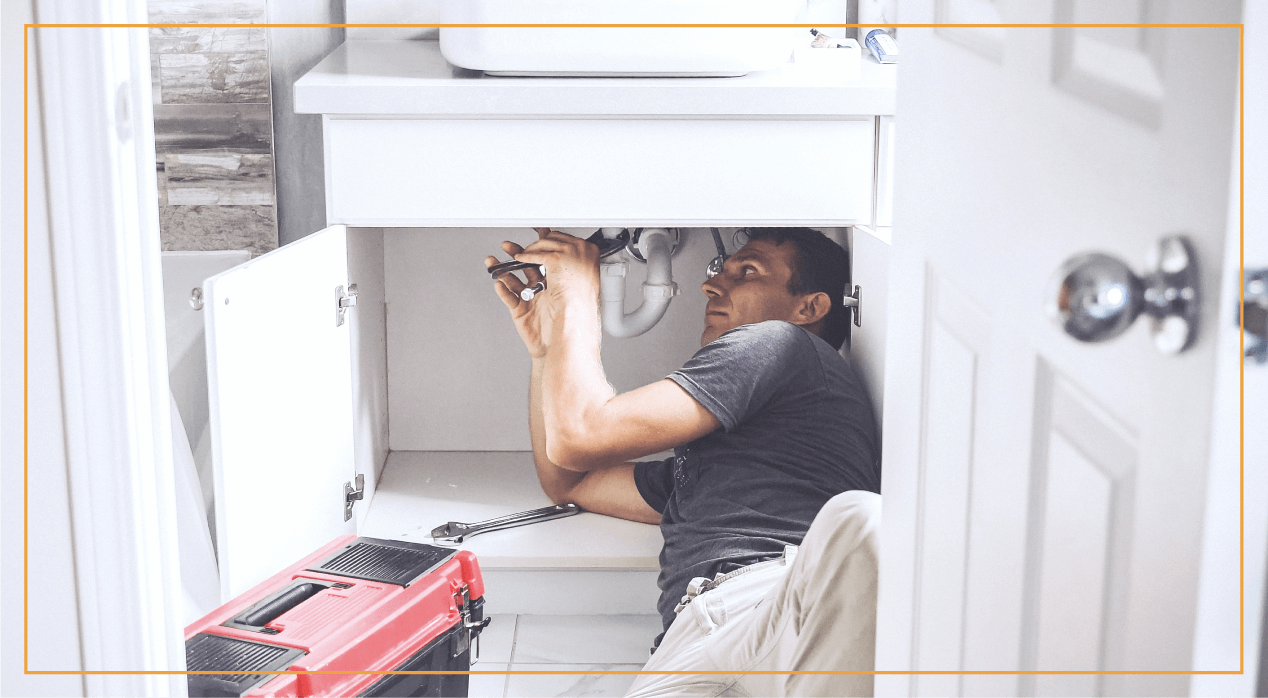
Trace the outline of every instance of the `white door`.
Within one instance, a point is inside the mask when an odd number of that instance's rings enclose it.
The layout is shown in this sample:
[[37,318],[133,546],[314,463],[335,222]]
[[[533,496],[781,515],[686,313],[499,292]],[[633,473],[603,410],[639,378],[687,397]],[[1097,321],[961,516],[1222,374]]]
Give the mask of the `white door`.
[[[883,494],[885,499],[877,669],[944,671],[1186,671],[1192,668],[1214,392],[1217,323],[1230,321],[1231,308],[1218,307],[1223,268],[1239,53],[1237,28],[1047,28],[901,29],[902,58],[887,349]],[[1069,258],[1092,251],[1113,255],[1141,275],[1150,249],[1165,235],[1184,234],[1192,242],[1201,275],[1196,291],[1201,311],[1194,345],[1179,354],[1160,353],[1144,315],[1120,337],[1100,343],[1076,342],[1045,314],[1052,276]],[[1095,23],[1240,23],[1238,4],[1172,0],[1003,3],[986,0],[927,0],[903,5],[903,22]],[[980,695],[1182,695],[1190,689],[1187,675],[1000,675],[880,676],[877,694]],[[1222,668],[1237,670],[1239,657],[1230,655]]]
[[334,225],[207,280],[204,285],[218,561],[220,565],[222,601],[237,595],[338,536],[353,532],[354,524],[344,516],[344,484],[355,481],[349,321],[337,317],[339,292],[349,287],[346,227]]

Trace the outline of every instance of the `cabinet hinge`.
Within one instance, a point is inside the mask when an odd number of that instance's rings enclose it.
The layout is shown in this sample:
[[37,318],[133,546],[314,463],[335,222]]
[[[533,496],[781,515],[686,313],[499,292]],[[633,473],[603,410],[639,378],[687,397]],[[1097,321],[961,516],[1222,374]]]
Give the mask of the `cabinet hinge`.
[[358,292],[356,284],[349,284],[346,293],[343,285],[336,286],[336,326],[343,326],[347,309],[356,305]]
[[344,487],[344,521],[351,520],[353,509],[355,502],[364,499],[364,475],[358,474],[355,478],[355,489],[352,482],[345,482]]
[[853,322],[856,327],[861,327],[861,286],[855,285],[853,293],[844,297],[843,304],[846,309],[852,312],[853,318]]

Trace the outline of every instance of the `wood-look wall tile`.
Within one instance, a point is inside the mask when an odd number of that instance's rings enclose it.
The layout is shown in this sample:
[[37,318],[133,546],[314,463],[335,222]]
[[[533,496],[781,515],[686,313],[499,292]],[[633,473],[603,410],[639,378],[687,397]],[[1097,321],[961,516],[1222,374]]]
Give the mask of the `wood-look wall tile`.
[[152,105],[158,105],[162,103],[162,95],[159,60],[157,54],[150,53],[150,64],[152,96]]
[[147,8],[150,23],[157,24],[198,22],[219,24],[238,23],[263,23],[267,21],[265,0],[147,0]]
[[275,202],[273,180],[273,160],[272,155],[207,151],[196,153],[162,153],[166,176],[168,205],[271,205]]
[[262,52],[267,50],[267,29],[247,26],[237,27],[201,27],[196,24],[187,24],[179,26],[149,29],[150,54],[210,53],[231,53]]
[[161,245],[164,251],[249,250],[256,256],[272,250],[278,247],[274,206],[189,206],[169,205],[160,210]]
[[272,153],[271,106],[266,104],[257,104],[157,105],[153,107],[156,149],[159,153],[214,149],[246,153]]
[[156,159],[157,188],[158,192],[158,204],[160,208],[167,205],[167,184],[166,179],[165,164],[161,154]]
[[267,52],[247,52],[241,53],[174,54],[160,54],[159,58],[164,104],[239,103],[261,103],[269,101],[269,72]]

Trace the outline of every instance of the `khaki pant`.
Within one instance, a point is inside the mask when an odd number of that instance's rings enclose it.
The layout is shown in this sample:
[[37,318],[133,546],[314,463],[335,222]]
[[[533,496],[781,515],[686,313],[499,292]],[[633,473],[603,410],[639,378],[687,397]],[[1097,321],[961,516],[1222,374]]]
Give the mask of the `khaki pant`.
[[817,515],[800,547],[780,561],[761,563],[697,596],[681,610],[643,671],[726,672],[714,674],[640,674],[626,696],[871,696],[873,688],[873,675],[759,674],[744,675],[730,672],[761,671],[870,671],[874,669],[879,527],[881,511],[881,496],[863,491],[849,491],[832,498]]

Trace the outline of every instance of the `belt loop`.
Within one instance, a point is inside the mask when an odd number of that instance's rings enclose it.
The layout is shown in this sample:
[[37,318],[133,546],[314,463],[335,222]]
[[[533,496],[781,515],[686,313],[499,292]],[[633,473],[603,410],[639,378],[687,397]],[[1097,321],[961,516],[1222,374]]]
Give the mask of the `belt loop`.
[[785,545],[784,548],[782,558],[782,564],[786,566],[792,564],[796,557],[798,552],[798,546],[790,545]]
[[687,593],[683,596],[680,602],[675,609],[675,613],[680,613],[696,596],[709,590],[712,586],[712,580],[704,577],[696,577],[691,580],[686,589]]

